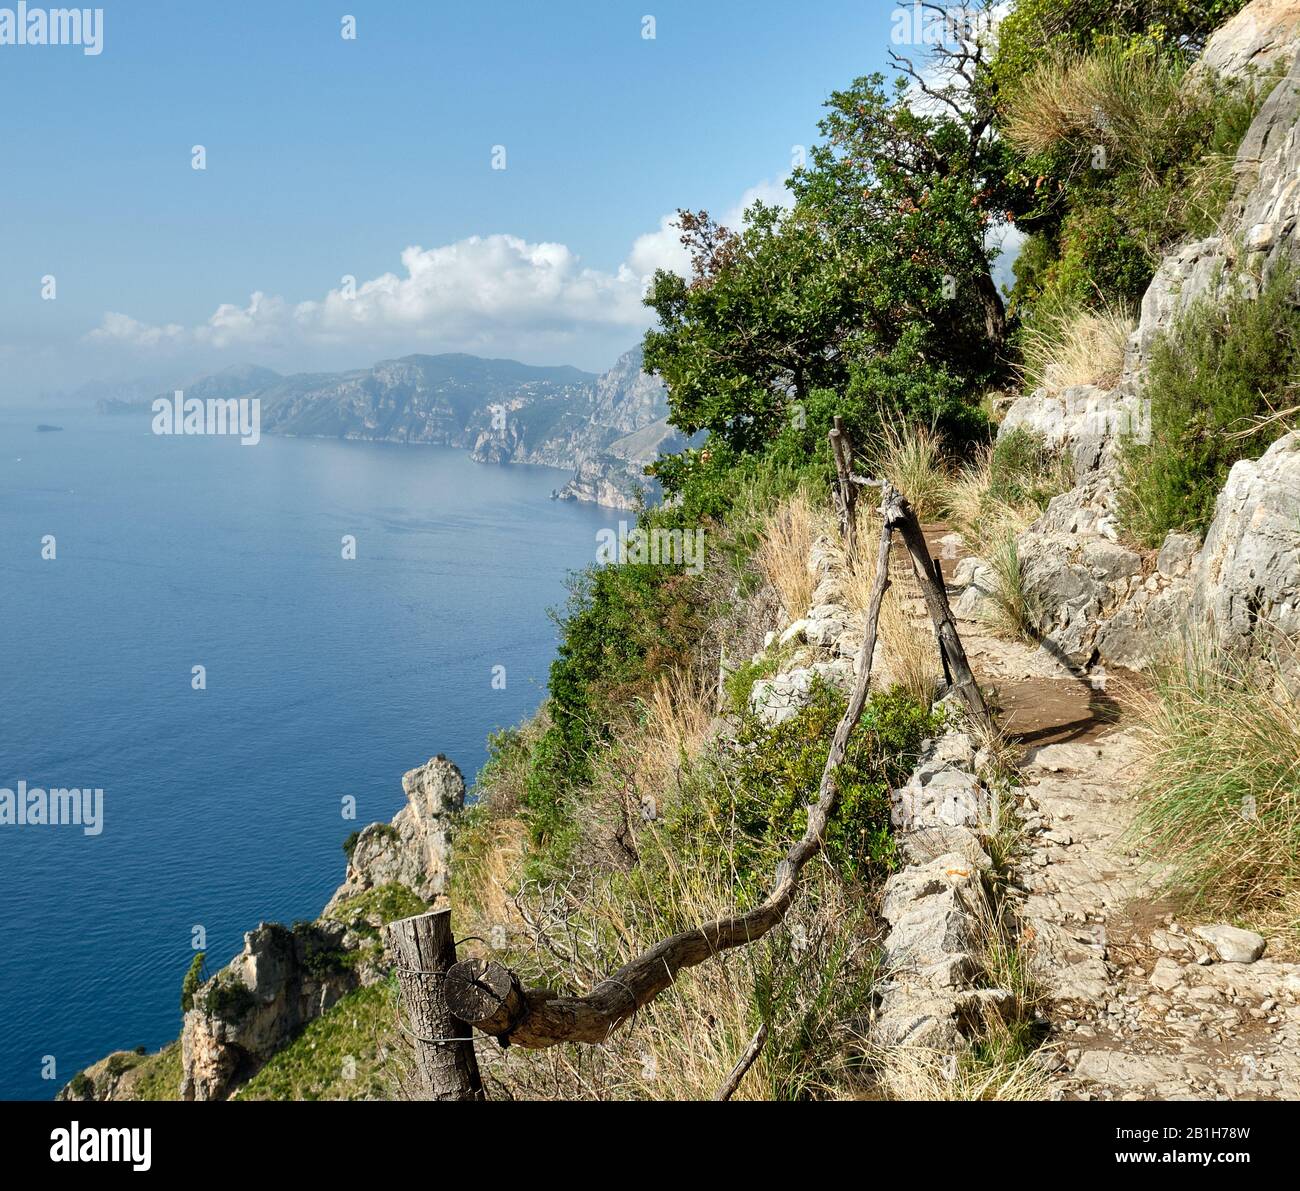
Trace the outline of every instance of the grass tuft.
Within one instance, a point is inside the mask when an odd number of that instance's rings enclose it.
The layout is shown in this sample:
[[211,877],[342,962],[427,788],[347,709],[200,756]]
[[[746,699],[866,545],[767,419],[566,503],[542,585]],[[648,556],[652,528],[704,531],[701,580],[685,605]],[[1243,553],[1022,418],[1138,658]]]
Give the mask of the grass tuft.
[[1278,931],[1293,946],[1300,942],[1300,705],[1266,662],[1237,657],[1194,640],[1155,667],[1153,688],[1141,705],[1140,722],[1149,746],[1138,792],[1144,803],[1134,827],[1146,851],[1162,867],[1164,884],[1200,913]]

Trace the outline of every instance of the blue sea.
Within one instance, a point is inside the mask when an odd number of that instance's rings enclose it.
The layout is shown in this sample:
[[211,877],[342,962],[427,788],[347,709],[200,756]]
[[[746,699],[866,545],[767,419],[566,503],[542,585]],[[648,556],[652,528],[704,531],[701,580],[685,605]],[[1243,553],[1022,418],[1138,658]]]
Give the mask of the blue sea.
[[[190,962],[193,927],[205,928],[210,970],[228,961],[259,921],[314,918],[344,875],[343,839],[360,825],[390,818],[403,804],[400,775],[442,751],[472,779],[484,760],[486,735],[529,716],[541,700],[556,633],[547,611],[564,603],[567,575],[595,559],[597,531],[617,523],[617,513],[548,499],[567,476],[549,469],[483,466],[450,449],[264,437],[253,447],[232,438],[154,437],[148,417],[46,409],[0,413],[0,786],[103,788],[103,833],[89,837],[79,826],[0,826],[0,1098],[50,1098],[76,1071],[115,1048],[160,1047],[179,1033],[179,985]],[[344,534],[356,537],[356,560],[342,558]],[[192,689],[194,666],[206,667],[206,690]],[[356,821],[343,818],[344,797],[356,799]],[[54,538],[55,559],[41,558],[46,535]],[[505,690],[492,686],[497,666],[505,667]],[[37,433],[37,422],[61,425],[61,433]]]

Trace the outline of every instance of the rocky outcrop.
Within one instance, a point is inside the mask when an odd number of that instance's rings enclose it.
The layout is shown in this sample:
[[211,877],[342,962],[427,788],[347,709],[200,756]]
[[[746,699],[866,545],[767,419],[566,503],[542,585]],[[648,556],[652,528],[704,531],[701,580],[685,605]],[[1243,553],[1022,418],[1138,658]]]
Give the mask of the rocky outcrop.
[[[469,450],[477,462],[539,465],[568,470],[583,467],[588,481],[598,459],[610,475],[605,486],[586,486],[579,475],[566,495],[573,499],[617,495],[621,501],[632,489],[631,479],[662,450],[674,450],[679,436],[666,425],[667,401],[663,383],[643,371],[640,348],[625,353],[610,370],[598,376],[565,366],[540,368],[510,360],[488,360],[461,353],[407,356],[349,372],[281,375],[266,369],[243,365],[185,384],[185,396],[200,399],[255,399],[260,405],[260,429],[272,434],[446,446]],[[100,412],[148,419],[152,398],[100,399]]]
[[1276,68],[1289,66],[1295,56],[1300,28],[1300,0],[1253,0],[1216,31],[1208,41],[1196,68],[1200,72],[1212,72],[1219,75],[1240,78],[1264,74]]
[[296,925],[292,930],[268,923],[247,934],[241,955],[198,989],[193,1007],[185,1016],[182,1038],[184,1099],[220,1100],[347,992],[382,975],[384,968],[378,937],[379,918],[356,920],[340,911],[374,889],[389,888],[408,890],[427,903],[444,894],[449,875],[452,823],[464,805],[466,786],[459,768],[440,754],[401,779],[407,802],[390,824],[371,824],[359,834],[349,857],[345,879],[316,923]]
[[[390,963],[382,941],[382,927],[394,918],[420,912],[444,894],[450,874],[451,838],[455,817],[464,807],[466,787],[459,767],[440,754],[402,777],[407,803],[389,824],[372,824],[359,832],[351,848],[344,880],[318,919],[288,927],[268,922],[245,934],[241,954],[198,986],[184,1018],[181,1038],[182,1098],[189,1100],[224,1100],[312,1021],[352,990],[384,978]],[[79,1074],[60,1095],[69,1099],[132,1099],[130,1071],[139,1057],[120,1051]]]
[[194,1007],[185,1016],[181,1040],[184,1074],[180,1095],[186,1100],[224,1099],[234,1084],[250,1076],[309,1023],[359,984],[359,978],[344,946],[345,926],[323,920],[313,924],[300,924],[292,929],[265,923],[245,935],[244,949],[236,959],[197,991]]
[[597,380],[595,406],[590,423],[577,439],[575,475],[555,495],[557,499],[585,501],[615,508],[632,509],[640,496],[648,505],[656,502],[662,494],[656,481],[644,472],[661,454],[679,451],[688,444],[685,436],[667,423],[667,391],[660,380],[643,371],[640,348],[624,354],[612,369]]
[[[1174,324],[1180,314],[1202,297],[1214,299],[1243,272],[1255,277],[1266,276],[1284,260],[1300,261],[1300,246],[1295,233],[1300,204],[1300,58],[1296,54],[1297,41],[1291,40],[1285,57],[1292,58],[1288,73],[1270,94],[1243,139],[1234,164],[1235,186],[1218,234],[1180,247],[1163,260],[1143,300],[1134,353],[1127,364],[1127,374],[1133,377],[1145,361],[1156,338]],[[1240,16],[1256,8],[1252,3]]]
[[[1294,434],[1280,440],[1262,460],[1236,465],[1220,498],[1204,549],[1189,535],[1172,533],[1157,554],[1128,550],[1118,543],[1119,446],[1125,436],[1144,437],[1149,413],[1141,392],[1144,370],[1152,346],[1196,300],[1218,298],[1229,284],[1253,285],[1285,261],[1300,261],[1300,58],[1296,54],[1300,0],[1256,0],[1212,39],[1205,53],[1205,65],[1226,74],[1248,75],[1250,66],[1290,67],[1288,75],[1273,89],[1244,138],[1235,162],[1235,188],[1218,235],[1181,246],[1162,262],[1143,300],[1140,321],[1127,353],[1123,379],[1113,391],[1080,385],[1054,394],[1039,390],[1012,403],[999,434],[1024,429],[1073,457],[1076,487],[1054,499],[1036,523],[1016,543],[1029,615],[1046,648],[1075,668],[1105,663],[1139,668],[1154,660],[1170,637],[1209,630],[1220,643],[1254,648],[1266,625],[1291,636],[1300,633],[1300,563],[1295,494],[1300,478]],[[959,612],[975,616],[991,597],[994,571],[977,560],[965,568]]]
[[458,767],[441,753],[422,766],[406,773],[401,782],[408,801],[389,824],[372,824],[360,832],[349,858],[345,879],[326,908],[326,914],[342,902],[374,888],[394,884],[406,886],[427,901],[434,901],[445,892],[450,870],[451,834],[456,815],[463,809],[466,792],[465,780]]
[[[1275,643],[1277,634],[1300,638],[1300,432],[1293,432],[1276,441],[1260,459],[1236,463],[1216,504],[1215,515],[1191,576],[1191,609],[1194,623],[1205,624],[1217,643],[1249,651]],[[1295,658],[1283,651],[1283,662],[1294,666]]]

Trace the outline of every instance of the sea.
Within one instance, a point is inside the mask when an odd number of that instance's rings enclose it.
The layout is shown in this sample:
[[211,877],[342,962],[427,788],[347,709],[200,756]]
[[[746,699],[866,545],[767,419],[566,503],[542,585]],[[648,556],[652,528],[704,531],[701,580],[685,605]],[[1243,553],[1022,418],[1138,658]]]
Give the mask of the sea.
[[261,922],[313,919],[344,877],[344,838],[366,823],[389,820],[404,803],[400,776],[440,752],[457,762],[470,783],[485,760],[487,734],[526,719],[542,700],[570,575],[596,560],[599,532],[617,526],[618,512],[549,499],[568,475],[547,468],[476,465],[464,451],[433,447],[270,437],[246,446],[237,437],[152,434],[149,416],[42,407],[0,409],[0,790],[87,790],[83,823],[0,823],[0,1099],[48,1099],[80,1069],[115,1049],[157,1048],[178,1036],[180,984],[201,938],[211,971],[239,952],[243,934]]

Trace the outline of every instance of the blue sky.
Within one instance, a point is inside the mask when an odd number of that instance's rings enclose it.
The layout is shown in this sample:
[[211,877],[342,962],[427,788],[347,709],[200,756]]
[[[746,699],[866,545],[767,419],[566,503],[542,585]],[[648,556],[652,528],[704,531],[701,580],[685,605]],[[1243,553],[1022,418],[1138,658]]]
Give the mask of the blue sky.
[[[0,100],[6,113],[0,151],[0,359],[10,400],[96,378],[176,377],[245,359],[282,369],[337,368],[413,351],[463,350],[599,369],[638,339],[646,317],[635,300],[642,271],[673,258],[662,220],[679,206],[732,212],[747,192],[773,193],[789,167],[792,145],[810,143],[828,92],[883,65],[894,0],[818,0],[792,5],[716,0],[573,0],[445,4],[410,0],[267,0],[257,3],[107,2],[102,54],[86,57],[78,47],[0,46]],[[340,37],[343,15],[356,16],[356,40]],[[57,299],[41,300],[41,278],[55,277]],[[192,169],[191,148],[205,146],[207,170]],[[491,169],[494,145],[506,147],[506,170]],[[655,17],[655,39],[641,36],[646,14]],[[356,277],[357,298],[342,294],[346,275]]]

